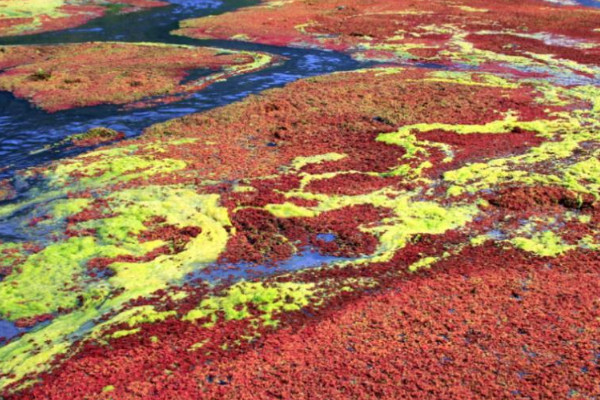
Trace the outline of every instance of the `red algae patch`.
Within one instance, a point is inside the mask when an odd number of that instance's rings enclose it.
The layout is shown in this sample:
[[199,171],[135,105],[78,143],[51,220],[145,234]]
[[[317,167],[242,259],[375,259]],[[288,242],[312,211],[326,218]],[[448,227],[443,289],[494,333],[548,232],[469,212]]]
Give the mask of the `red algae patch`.
[[278,45],[324,48],[349,52],[357,59],[412,62],[423,61],[445,65],[458,63],[499,71],[506,64],[511,64],[514,69],[551,73],[560,68],[584,75],[597,75],[600,56],[598,45],[600,9],[572,6],[567,7],[540,0],[525,0],[517,5],[508,0],[489,2],[478,0],[463,0],[456,2],[437,0],[424,2],[379,0],[373,1],[364,0],[354,1],[350,4],[341,0],[310,1],[300,0],[281,1],[277,0],[265,0],[259,6],[240,9],[214,17],[185,20],[175,33],[196,38],[232,39]]
[[[10,184],[37,183],[17,201],[0,206],[0,216],[31,234],[24,241],[0,243],[0,251],[8,257],[2,268],[0,318],[32,329],[0,346],[0,384],[4,398],[60,399],[68,388],[69,398],[248,398],[258,390],[259,396],[293,397],[325,390],[329,398],[411,396],[424,388],[442,399],[458,395],[496,398],[517,389],[531,397],[541,393],[554,397],[566,390],[593,396],[594,369],[589,360],[596,320],[587,292],[594,293],[593,280],[582,278],[594,273],[600,241],[598,203],[598,92],[594,86],[550,84],[545,78],[485,72],[383,67],[305,79],[227,106],[152,126],[139,138],[121,141],[81,155],[23,171]],[[579,346],[575,349],[542,333],[551,329]],[[255,371],[262,371],[269,389],[254,389]],[[92,140],[115,135],[101,129],[81,138]],[[560,360],[550,374],[552,384],[546,384],[543,367]],[[577,314],[583,331],[571,327]],[[481,387],[477,381],[505,382]],[[462,379],[471,382],[465,387],[454,384]],[[300,349],[292,341],[310,342]],[[529,375],[532,380],[515,389]]]
[[10,0],[0,0],[0,36],[24,35],[66,29],[81,25],[95,18],[101,17],[109,10],[117,10],[121,12],[132,12],[149,8],[167,6],[168,2],[151,0],[22,0],[18,1]]
[[[437,265],[431,272],[391,279],[376,294],[362,298],[348,297],[344,303],[310,317],[301,314],[287,319],[285,327],[247,344],[228,349],[212,344],[227,342],[227,337],[248,328],[235,320],[208,333],[206,329],[170,320],[155,324],[145,336],[127,337],[113,342],[112,347],[88,346],[83,357],[67,362],[56,375],[47,377],[45,385],[29,392],[27,398],[61,399],[67,386],[70,398],[79,399],[96,392],[98,398],[143,399],[149,396],[160,399],[178,398],[235,399],[275,398],[418,398],[425,392],[440,399],[473,398],[564,398],[576,392],[579,399],[592,398],[598,393],[597,342],[599,316],[594,295],[599,289],[596,277],[600,264],[597,255],[584,252],[562,257],[550,265],[547,260],[533,259],[515,251],[486,246],[482,248],[469,248]],[[109,383],[114,388],[110,394],[100,394]]]
[[[511,38],[496,35],[489,40],[499,42],[511,40],[519,42],[519,36],[525,38],[538,32],[571,36],[581,39],[598,38],[597,25],[598,10],[581,7],[558,7],[543,1],[527,0],[515,7],[514,3],[505,0],[492,3],[478,0],[466,0],[450,3],[442,1],[419,2],[378,0],[374,1],[357,1],[347,4],[339,0],[329,0],[317,2],[298,0],[283,1],[265,0],[260,6],[245,8],[211,18],[201,18],[183,21],[177,33],[202,38],[209,37],[230,38],[278,44],[315,44],[330,48],[351,48],[388,43],[390,47],[396,44],[407,44],[407,49],[415,53],[425,49],[433,49],[453,38],[452,25],[463,25],[466,31],[484,33],[492,29],[502,29],[516,34]],[[520,39],[521,44],[527,48],[540,44],[534,40]],[[556,46],[566,45],[557,41]]]
[[[400,158],[408,159],[407,151],[413,152],[416,146],[407,139],[406,145],[394,146],[376,139],[381,132],[394,132],[394,127],[419,123],[427,114],[427,120],[455,124],[495,123],[501,131],[506,112],[523,113],[525,120],[541,117],[558,108],[538,103],[535,99],[538,94],[532,87],[519,88],[490,84],[468,84],[445,74],[414,69],[401,70],[375,69],[350,74],[344,73],[292,83],[284,90],[274,90],[260,97],[252,97],[232,107],[226,107],[156,125],[146,131],[146,137],[189,137],[203,131],[203,139],[179,144],[156,156],[165,158],[170,154],[187,161],[194,172],[213,179],[241,179],[273,173],[282,165],[313,175],[340,172],[385,173],[397,166]],[[469,81],[479,79],[479,74],[458,75]],[[320,158],[310,159],[316,155],[325,155]],[[229,121],[225,127],[222,123],[223,119]],[[519,141],[529,134],[523,133]]]
[[[143,100],[153,97],[157,101],[168,102],[176,100],[187,94],[201,90],[216,80],[263,68],[271,62],[270,56],[261,53],[239,52],[218,49],[143,43],[139,44],[111,43],[86,43],[52,46],[4,46],[0,55],[0,64],[5,68],[0,75],[0,89],[12,92],[16,97],[26,99],[44,110],[52,112],[74,108],[102,104],[112,104],[136,106],[144,106]],[[185,78],[195,70],[207,70],[206,76],[185,83]]]

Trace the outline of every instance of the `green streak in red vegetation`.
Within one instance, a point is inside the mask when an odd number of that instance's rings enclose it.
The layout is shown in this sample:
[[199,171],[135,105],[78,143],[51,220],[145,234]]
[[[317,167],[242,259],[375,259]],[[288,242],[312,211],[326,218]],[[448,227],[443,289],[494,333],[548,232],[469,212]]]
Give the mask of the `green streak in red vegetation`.
[[103,143],[110,142],[122,139],[126,136],[123,133],[110,129],[102,127],[96,127],[98,128],[93,128],[84,133],[71,136],[68,140],[74,145],[72,146],[81,147],[94,146]]
[[[142,43],[137,44],[113,43],[86,43],[52,46],[5,46],[0,54],[0,64],[6,68],[0,75],[0,89],[10,91],[17,97],[26,99],[47,111],[52,112],[73,108],[103,104],[114,104],[141,107],[147,105],[144,100],[153,96],[162,96],[152,102],[173,102],[190,93],[201,90],[215,81],[266,67],[271,61],[271,57],[263,53],[240,52],[210,48]],[[191,70],[208,69],[214,72],[201,79],[186,83],[181,83]]]

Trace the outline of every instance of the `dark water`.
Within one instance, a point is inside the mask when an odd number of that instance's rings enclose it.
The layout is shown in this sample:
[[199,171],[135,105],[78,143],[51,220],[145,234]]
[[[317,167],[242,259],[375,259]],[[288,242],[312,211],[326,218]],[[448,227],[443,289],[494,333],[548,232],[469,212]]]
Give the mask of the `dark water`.
[[81,108],[54,113],[48,113],[31,106],[27,101],[14,98],[10,93],[0,91],[0,179],[11,175],[13,171],[62,157],[71,156],[83,150],[77,149],[66,150],[59,147],[39,152],[44,146],[54,144],[70,134],[83,132],[94,126],[104,126],[123,132],[129,137],[140,134],[143,129],[151,125],[187,114],[206,110],[231,103],[244,97],[306,77],[337,71],[350,70],[365,66],[344,54],[320,50],[277,47],[230,41],[198,40],[170,35],[169,32],[177,28],[179,20],[200,16],[217,14],[258,3],[250,0],[236,0],[223,3],[213,0],[169,0],[173,5],[125,15],[113,14],[73,29],[20,37],[0,38],[0,45],[74,43],[92,41],[153,42],[207,46],[239,50],[262,51],[287,57],[287,61],[261,71],[232,78],[224,82],[218,82],[184,100],[175,103],[134,110],[123,110],[120,106],[108,105]]

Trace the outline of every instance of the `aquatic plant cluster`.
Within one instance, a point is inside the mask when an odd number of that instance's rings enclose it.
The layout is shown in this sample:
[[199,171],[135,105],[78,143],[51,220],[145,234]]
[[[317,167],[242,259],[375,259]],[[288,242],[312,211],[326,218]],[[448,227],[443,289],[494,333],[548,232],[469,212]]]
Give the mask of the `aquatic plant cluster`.
[[[3,186],[0,219],[11,228],[13,239],[0,243],[0,323],[11,324],[13,334],[0,342],[0,392],[5,399],[437,398],[594,399],[600,397],[600,312],[597,294],[600,288],[600,10],[533,0],[487,2],[476,0],[416,2],[400,1],[276,0],[208,18],[183,21],[177,35],[343,50],[360,59],[386,61],[374,67],[304,79],[219,108],[154,125],[137,138],[118,141],[76,156],[21,171]],[[82,60],[70,75],[86,80],[97,61],[112,56],[121,76],[110,80],[101,102],[129,104],[166,91],[187,92],[181,76],[192,67],[262,69],[273,59],[267,54],[140,44],[92,43],[71,46]],[[0,61],[6,64],[0,83],[50,111],[58,99],[69,107],[81,106],[88,93],[60,86],[64,46],[7,48]],[[116,140],[115,132],[99,130],[71,140]],[[126,74],[141,74],[141,91],[121,92],[134,78]],[[145,57],[159,57],[151,66]]]
[[[0,46],[0,89],[13,93],[16,97],[26,99],[49,113],[79,107],[107,104],[125,105],[129,107],[145,107],[158,103],[174,102],[189,94],[202,90],[214,82],[266,67],[274,60],[269,54],[242,52],[200,47],[167,45],[152,43],[109,43],[104,42],[49,46]],[[186,79],[195,71],[205,72],[197,79]]]

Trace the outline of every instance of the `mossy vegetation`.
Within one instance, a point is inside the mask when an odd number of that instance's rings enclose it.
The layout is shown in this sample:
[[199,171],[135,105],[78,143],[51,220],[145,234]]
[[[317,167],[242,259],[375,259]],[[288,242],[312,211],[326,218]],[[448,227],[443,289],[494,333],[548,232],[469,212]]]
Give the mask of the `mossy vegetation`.
[[266,326],[277,326],[277,320],[273,320],[273,315],[279,312],[292,311],[297,311],[310,304],[310,300],[314,295],[314,284],[293,282],[279,283],[274,283],[268,286],[261,282],[250,282],[242,281],[228,288],[222,296],[215,296],[202,300],[198,307],[191,311],[185,316],[185,320],[209,319],[204,325],[209,326],[217,321],[221,313],[226,320],[238,320],[253,316],[247,306],[251,305],[260,311],[259,317]]
[[540,256],[553,257],[562,254],[571,249],[575,248],[577,246],[568,245],[564,244],[561,238],[551,231],[546,231],[542,233],[537,233],[530,238],[521,237],[517,237],[511,240],[511,241],[516,247]]

